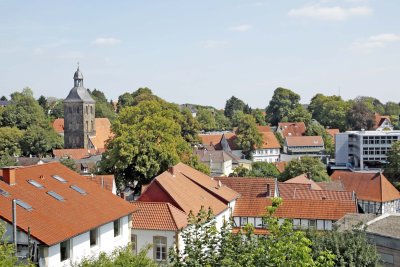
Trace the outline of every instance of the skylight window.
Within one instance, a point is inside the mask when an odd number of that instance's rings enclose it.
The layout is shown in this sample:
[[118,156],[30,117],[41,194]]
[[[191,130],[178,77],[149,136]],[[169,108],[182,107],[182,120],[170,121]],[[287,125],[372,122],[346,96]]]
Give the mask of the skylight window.
[[37,188],[42,189],[40,188],[44,188],[44,186],[43,185],[39,183],[34,180],[28,180],[28,184],[29,183]]
[[70,188],[76,191],[82,195],[86,195],[88,193],[83,189],[82,189],[79,187],[75,185],[71,185]]
[[62,177],[58,175],[52,175],[52,177],[62,183],[66,183],[68,181],[66,180]]
[[4,196],[5,197],[9,197],[10,195],[10,193],[0,188],[0,195]]
[[48,194],[56,199],[60,201],[64,201],[64,198],[60,195],[53,191],[48,191],[47,194]]
[[31,206],[23,201],[19,199],[16,199],[16,204],[28,211],[32,211],[32,206]]

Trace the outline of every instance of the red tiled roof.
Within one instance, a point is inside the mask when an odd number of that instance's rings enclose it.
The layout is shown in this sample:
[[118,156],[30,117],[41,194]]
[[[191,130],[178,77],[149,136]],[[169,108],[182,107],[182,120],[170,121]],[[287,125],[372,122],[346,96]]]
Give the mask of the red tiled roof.
[[289,147],[293,147],[302,146],[300,147],[307,146],[324,146],[324,144],[323,140],[321,136],[297,136],[293,137],[286,137],[285,142]]
[[282,161],[278,161],[280,162],[273,162],[273,163],[279,172],[282,173],[285,169],[288,163],[289,162]]
[[53,129],[58,133],[59,133],[59,134],[64,132],[64,119],[62,118],[58,118],[54,120],[52,124]]
[[91,176],[84,176],[84,177],[93,182],[94,182],[100,186],[104,186],[103,188],[109,191],[111,191],[113,190],[114,180],[115,180],[114,175],[95,175]]
[[[231,188],[240,194],[240,198],[239,199],[243,198],[252,197],[263,197],[274,196],[275,182],[274,178],[250,177],[217,177],[214,179],[221,181],[223,185],[225,185],[230,188]],[[269,187],[269,192],[266,191]]]
[[340,133],[339,129],[335,129],[329,128],[331,129],[326,129],[326,132],[334,139],[336,134]]
[[132,219],[132,226],[134,229],[157,230],[173,231],[177,231],[187,226],[187,215],[183,212],[169,203],[157,202],[142,202],[138,201],[132,203],[137,209]]
[[57,158],[63,158],[68,157],[72,159],[80,159],[87,158],[93,155],[97,155],[101,154],[100,152],[95,150],[96,149],[90,149],[90,150],[83,148],[79,148],[75,149],[53,149],[53,155]]
[[211,145],[215,147],[215,146],[219,145],[222,137],[222,134],[199,134],[199,136],[200,140],[203,145]]
[[353,196],[352,192],[344,191],[340,191],[320,190],[299,189],[294,191],[293,199],[312,199],[321,200],[325,199],[330,200],[353,200]]
[[345,191],[343,183],[340,181],[329,181],[325,182],[317,182],[317,183],[323,190],[338,191]]
[[284,138],[289,137],[297,136],[301,136],[305,135],[306,129],[304,122],[280,122],[282,123],[278,123],[278,129],[280,129],[281,133]]
[[274,133],[270,132],[261,132],[263,140],[261,147],[261,148],[265,149],[269,149],[273,148],[276,149],[280,149],[281,147],[281,146]]
[[237,137],[235,133],[224,133],[223,135],[227,141],[231,150],[240,150],[240,148],[236,145],[236,141],[235,141]]
[[284,182],[287,183],[304,184],[308,184],[310,185],[310,189],[315,190],[322,190],[322,188],[315,182],[311,179],[308,178],[306,174],[302,174],[298,176],[290,179]]
[[[102,225],[133,213],[135,209],[133,205],[107,191],[102,189],[91,181],[82,178],[82,176],[57,162],[17,168],[15,168],[16,185],[11,186],[0,180],[0,188],[10,193],[9,197],[0,196],[0,217],[11,224],[12,218],[11,203],[13,199],[19,199],[32,206],[32,211],[28,211],[17,205],[17,210],[18,218],[17,222],[18,228],[27,233],[29,226],[32,237],[42,242],[48,246],[53,245]],[[66,200],[60,201],[47,194],[48,191],[53,191],[62,196]],[[75,185],[86,191],[87,195],[82,195],[69,187]],[[44,186],[41,190],[27,182],[30,178]],[[64,178],[67,182],[63,184],[50,176],[57,174]]]
[[295,191],[298,190],[304,189],[305,190],[311,190],[311,188],[310,184],[306,184],[290,183],[279,183],[279,192],[281,197],[285,199],[288,198],[293,198],[295,194]]
[[354,191],[358,199],[365,200],[380,202],[385,202],[400,199],[400,193],[387,179],[384,175],[380,173],[362,172],[354,172],[336,170],[331,176],[331,180],[340,181],[344,184],[345,190],[350,191]]
[[381,126],[384,121],[387,120],[390,122],[391,120],[390,121],[390,116],[383,116],[378,113],[373,114],[375,115],[375,122],[374,129],[376,129]]
[[[185,212],[188,215],[191,211],[196,214],[203,206],[206,210],[210,207],[216,216],[228,208],[226,200],[230,198],[234,198],[235,193],[230,188],[219,187],[217,182],[206,175],[198,175],[197,170],[189,171],[185,168],[191,168],[181,163],[171,168],[172,173],[166,171],[155,178],[153,180],[139,198],[138,201],[151,202],[168,202]],[[212,184],[212,188],[208,186]],[[193,177],[195,175],[199,177]]]
[[260,133],[267,132],[272,132],[270,127],[268,126],[263,126],[259,125],[257,126]]

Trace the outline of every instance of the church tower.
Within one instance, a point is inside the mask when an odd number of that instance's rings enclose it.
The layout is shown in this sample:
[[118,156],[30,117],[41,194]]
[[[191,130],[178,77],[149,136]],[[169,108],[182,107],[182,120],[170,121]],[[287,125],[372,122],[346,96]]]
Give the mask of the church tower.
[[74,86],[70,91],[67,97],[64,101],[64,148],[68,149],[75,148],[84,148],[88,149],[90,141],[89,136],[95,136],[95,102],[87,90],[83,86],[83,76],[78,67],[74,75]]

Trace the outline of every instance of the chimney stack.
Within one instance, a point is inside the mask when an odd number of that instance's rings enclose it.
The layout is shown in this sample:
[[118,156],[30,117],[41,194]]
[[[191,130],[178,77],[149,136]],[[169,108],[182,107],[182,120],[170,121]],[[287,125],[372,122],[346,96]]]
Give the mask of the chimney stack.
[[174,176],[175,176],[175,173],[174,166],[170,166],[168,169],[168,172]]
[[11,185],[15,185],[16,183],[15,170],[17,169],[14,167],[4,167],[2,168],[3,176],[3,181],[8,184]]

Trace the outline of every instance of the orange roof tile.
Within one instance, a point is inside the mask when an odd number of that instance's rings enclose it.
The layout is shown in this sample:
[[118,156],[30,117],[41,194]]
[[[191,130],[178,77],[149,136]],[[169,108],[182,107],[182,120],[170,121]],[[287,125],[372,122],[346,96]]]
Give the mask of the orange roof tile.
[[257,126],[260,133],[267,132],[272,132],[270,127],[268,126],[263,126],[259,125]]
[[354,172],[336,170],[331,176],[331,180],[340,181],[344,184],[345,190],[350,191],[354,191],[358,199],[365,200],[380,202],[385,202],[400,199],[400,193],[387,179],[384,175],[380,173],[362,172]]
[[262,197],[274,196],[275,182],[275,178],[251,177],[217,177],[214,179],[221,181],[223,185],[225,185],[230,188],[231,188],[240,194],[240,198],[238,199],[257,196]]
[[289,147],[304,146],[324,146],[324,144],[323,140],[321,136],[296,136],[294,137],[286,137],[285,142]]
[[58,133],[59,133],[59,134],[64,132],[64,119],[62,118],[58,118],[54,120],[52,124],[53,129]]
[[285,169],[288,163],[289,162],[281,161],[279,162],[273,162],[273,163],[277,169],[280,173],[284,172]]
[[288,198],[293,198],[295,194],[295,191],[298,190],[304,189],[305,190],[311,190],[311,188],[310,184],[303,184],[291,183],[287,183],[283,182],[285,183],[279,183],[279,192],[281,197],[285,199]]
[[84,177],[100,186],[103,186],[103,188],[109,191],[111,191],[113,190],[114,182],[115,178],[114,175],[95,175],[91,176],[84,176]]
[[383,116],[378,113],[376,113],[374,114],[375,118],[375,122],[374,129],[375,129],[381,126],[384,121],[387,120],[390,122],[391,120],[390,121],[390,116]]
[[[125,201],[106,190],[104,190],[92,182],[86,179],[82,179],[82,176],[57,162],[17,168],[15,170],[16,184],[12,186],[0,180],[0,188],[10,193],[10,197],[6,197],[0,194],[0,217],[10,223],[12,219],[11,203],[13,199],[20,199],[33,207],[31,212],[17,205],[17,210],[18,218],[17,223],[20,230],[27,232],[29,226],[32,237],[40,241],[49,246],[59,243],[65,240],[122,217],[133,213],[135,209],[133,205]],[[47,194],[48,191],[53,191],[62,196],[65,201],[60,201]],[[75,185],[86,191],[87,195],[82,195],[69,187]],[[27,182],[30,178],[44,186],[44,188],[37,188]],[[63,183],[56,180],[52,175],[59,175],[64,178],[67,182]]]
[[331,129],[326,129],[326,132],[333,138],[334,138],[336,134],[340,133],[339,129],[335,129],[329,128]]
[[343,183],[340,181],[329,181],[325,182],[317,182],[317,183],[323,190],[340,191],[345,191]]
[[200,140],[203,145],[210,145],[214,146],[219,145],[222,137],[222,134],[199,134],[199,136]]
[[297,136],[301,136],[305,135],[306,129],[304,122],[280,122],[282,123],[278,123],[278,128],[282,134],[283,138]]
[[[173,174],[168,171],[164,172],[155,178],[153,180],[139,198],[138,201],[153,202],[168,202],[185,212],[188,215],[191,211],[196,214],[202,207],[212,209],[216,216],[228,208],[225,200],[233,196],[232,191],[227,188],[221,188],[217,189],[218,186],[216,181],[214,181],[214,189],[208,187],[211,180],[211,178],[205,175],[194,178],[191,176],[196,175],[197,170],[190,173],[185,169],[184,164],[180,163],[172,168]],[[207,179],[207,181],[199,181],[203,179]]]
[[320,190],[298,189],[296,189],[293,195],[293,199],[312,199],[321,200],[325,199],[330,200],[353,200],[353,196],[352,192],[346,191],[342,191]]
[[290,179],[284,182],[287,183],[304,184],[308,184],[310,185],[310,189],[315,190],[322,190],[322,188],[315,182],[311,179],[308,178],[306,174],[302,174],[298,176]]
[[90,149],[90,150],[83,148],[79,148],[75,149],[53,149],[53,155],[57,158],[63,158],[68,157],[72,159],[80,159],[87,158],[93,155],[97,155],[101,154],[100,152],[95,150],[96,149]]
[[187,215],[183,212],[169,203],[157,202],[143,202],[138,201],[132,203],[137,209],[132,219],[132,226],[134,229],[155,230],[178,231],[187,226]]
[[273,148],[277,149],[281,148],[281,146],[274,133],[270,132],[261,132],[263,140],[261,147],[261,148],[265,149],[269,149]]

